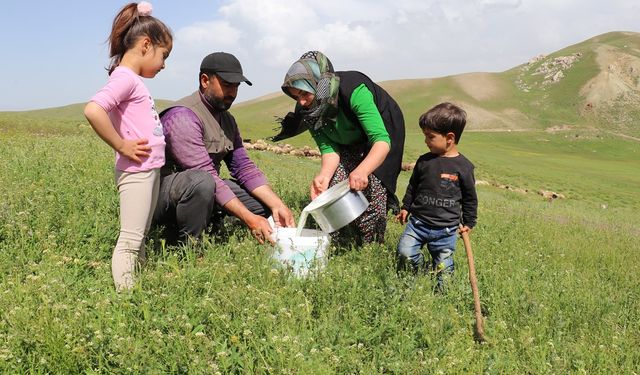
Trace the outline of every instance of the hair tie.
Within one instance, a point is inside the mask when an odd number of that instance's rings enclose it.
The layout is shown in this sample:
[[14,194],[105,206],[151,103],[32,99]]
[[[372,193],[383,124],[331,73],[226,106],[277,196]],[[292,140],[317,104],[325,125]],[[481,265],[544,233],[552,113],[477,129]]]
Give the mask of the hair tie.
[[137,4],[137,10],[140,16],[150,16],[152,12],[153,8],[151,4],[149,2],[143,1]]

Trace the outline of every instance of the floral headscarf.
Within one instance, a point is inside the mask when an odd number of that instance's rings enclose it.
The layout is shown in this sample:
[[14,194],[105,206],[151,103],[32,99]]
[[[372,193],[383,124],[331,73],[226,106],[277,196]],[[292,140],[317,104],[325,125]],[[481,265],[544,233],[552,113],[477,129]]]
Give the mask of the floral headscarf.
[[303,108],[297,104],[294,113],[288,113],[286,117],[280,120],[283,129],[272,140],[280,140],[297,135],[310,128],[316,130],[326,125],[335,123],[338,110],[339,77],[334,72],[332,64],[325,55],[318,51],[309,51],[301,56],[289,69],[282,85],[282,91],[290,97],[288,88],[292,87],[311,93],[315,95],[314,101],[309,108]]

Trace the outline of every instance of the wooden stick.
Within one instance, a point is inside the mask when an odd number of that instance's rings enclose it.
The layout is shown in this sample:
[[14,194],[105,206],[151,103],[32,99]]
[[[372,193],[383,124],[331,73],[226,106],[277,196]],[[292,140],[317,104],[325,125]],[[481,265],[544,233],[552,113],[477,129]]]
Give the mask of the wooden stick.
[[474,301],[475,318],[476,322],[475,337],[477,341],[482,342],[486,341],[484,334],[483,322],[483,318],[482,314],[476,275],[474,260],[469,236],[467,232],[462,232],[461,234],[466,252],[469,266],[469,278],[472,290]]

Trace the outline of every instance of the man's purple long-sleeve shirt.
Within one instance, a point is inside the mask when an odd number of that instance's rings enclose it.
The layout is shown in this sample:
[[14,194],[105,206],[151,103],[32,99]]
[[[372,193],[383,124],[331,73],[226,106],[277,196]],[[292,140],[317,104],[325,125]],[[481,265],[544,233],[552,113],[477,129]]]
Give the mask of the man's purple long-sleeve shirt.
[[[193,111],[185,107],[173,107],[163,114],[162,119],[166,144],[166,152],[182,170],[204,170],[211,174],[216,184],[215,199],[219,205],[223,206],[236,196],[219,176],[221,163],[223,159],[231,175],[235,179],[250,192],[259,186],[266,185],[268,182],[265,176],[250,159],[243,145],[239,129],[234,136],[233,143],[233,150],[225,154],[209,154],[206,149],[203,138],[203,128],[200,120]],[[215,118],[215,111],[211,110]]]

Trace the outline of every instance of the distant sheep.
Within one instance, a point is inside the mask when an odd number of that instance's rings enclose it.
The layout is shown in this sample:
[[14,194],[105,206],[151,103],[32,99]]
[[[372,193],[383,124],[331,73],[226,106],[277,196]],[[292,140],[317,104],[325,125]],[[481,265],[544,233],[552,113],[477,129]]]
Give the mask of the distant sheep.
[[306,146],[298,149],[289,144],[280,144],[272,145],[261,139],[257,140],[253,142],[249,139],[244,139],[243,144],[244,148],[248,150],[269,151],[281,155],[290,155],[294,156],[303,157],[315,158],[320,157],[320,151]]

